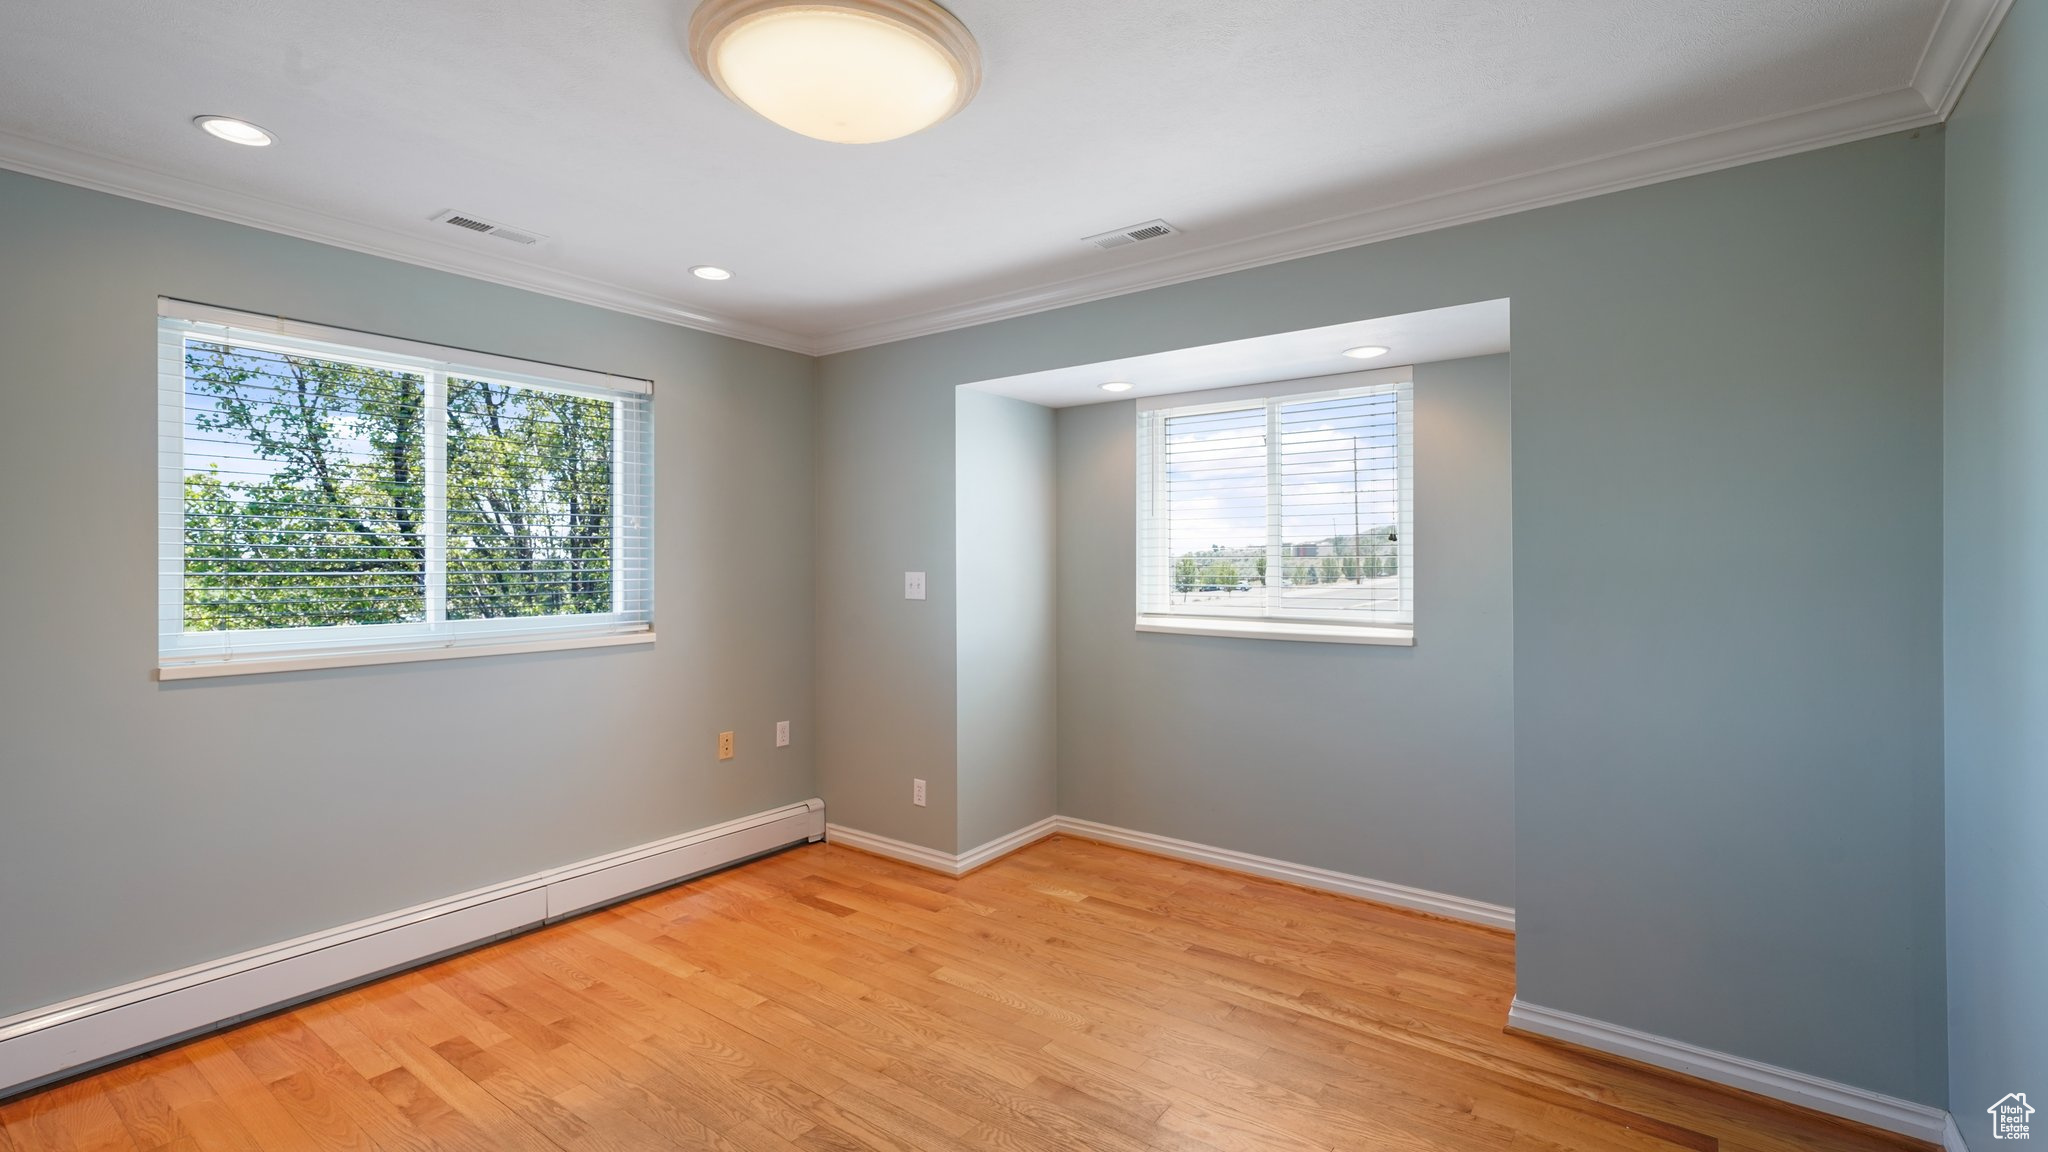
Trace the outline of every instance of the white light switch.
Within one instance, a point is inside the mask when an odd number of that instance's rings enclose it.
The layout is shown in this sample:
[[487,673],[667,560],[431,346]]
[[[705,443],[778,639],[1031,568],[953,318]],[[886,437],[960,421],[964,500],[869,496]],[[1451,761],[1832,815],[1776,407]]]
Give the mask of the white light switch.
[[904,595],[907,600],[926,600],[926,577],[924,572],[906,572],[904,580]]
[[775,728],[775,747],[787,747],[790,743],[790,721],[778,721]]

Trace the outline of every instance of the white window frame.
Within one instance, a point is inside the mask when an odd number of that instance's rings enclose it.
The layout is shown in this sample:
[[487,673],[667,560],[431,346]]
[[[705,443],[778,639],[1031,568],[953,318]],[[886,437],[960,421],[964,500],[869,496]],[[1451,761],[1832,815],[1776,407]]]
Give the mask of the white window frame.
[[[161,298],[158,302],[159,406],[159,680],[171,680],[647,643],[653,643],[653,384],[649,381]],[[423,622],[325,627],[187,632],[184,627],[185,340],[190,337],[425,376],[427,441],[424,447],[427,617]],[[613,400],[615,452],[630,448],[639,459],[633,467],[613,466],[613,612],[452,621],[446,619],[446,381],[450,377]],[[638,419],[627,420],[627,403],[641,404]]]
[[[1373,645],[1413,646],[1415,633],[1414,412],[1412,365],[1384,369],[1145,398],[1137,402],[1136,477],[1137,481],[1135,627],[1140,632]],[[1397,555],[1402,575],[1399,609],[1389,612],[1343,611],[1322,614],[1280,607],[1282,584],[1271,576],[1285,568],[1279,502],[1280,407],[1288,404],[1378,393],[1395,394],[1398,477]],[[1148,556],[1146,541],[1165,512],[1165,459],[1159,448],[1166,418],[1251,408],[1264,405],[1267,422],[1267,583],[1261,604],[1238,607],[1191,608],[1172,602],[1172,558],[1163,554]]]

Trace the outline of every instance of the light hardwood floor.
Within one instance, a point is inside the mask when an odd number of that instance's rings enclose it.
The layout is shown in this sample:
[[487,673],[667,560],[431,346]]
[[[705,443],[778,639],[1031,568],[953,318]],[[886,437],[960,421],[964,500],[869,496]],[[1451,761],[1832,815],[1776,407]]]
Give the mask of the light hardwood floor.
[[837,846],[810,845],[531,933],[0,1105],[0,1149],[732,1149],[1293,1150],[1746,1150],[1924,1148],[1916,1143],[1501,1031],[1512,989],[1511,935],[1068,838],[1055,838],[956,881]]

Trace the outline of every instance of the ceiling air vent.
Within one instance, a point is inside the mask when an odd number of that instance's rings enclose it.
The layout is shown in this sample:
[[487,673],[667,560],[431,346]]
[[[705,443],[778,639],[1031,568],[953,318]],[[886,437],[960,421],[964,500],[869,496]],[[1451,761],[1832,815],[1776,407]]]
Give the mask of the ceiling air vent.
[[514,228],[475,216],[450,210],[433,217],[434,221],[524,246],[531,246],[544,242],[547,237],[534,232]]
[[1178,234],[1179,230],[1163,220],[1156,219],[1109,232],[1084,238],[1085,242],[1102,249],[1110,249]]

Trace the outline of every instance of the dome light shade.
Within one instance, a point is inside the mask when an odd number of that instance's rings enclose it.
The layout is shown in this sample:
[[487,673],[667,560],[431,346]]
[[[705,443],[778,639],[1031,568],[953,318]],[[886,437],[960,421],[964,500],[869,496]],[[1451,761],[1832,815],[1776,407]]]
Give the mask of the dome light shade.
[[877,143],[919,132],[955,114],[974,97],[980,82],[979,51],[968,31],[952,14],[930,0],[703,0],[689,22],[688,46],[695,65],[728,97],[788,130],[833,143]]

